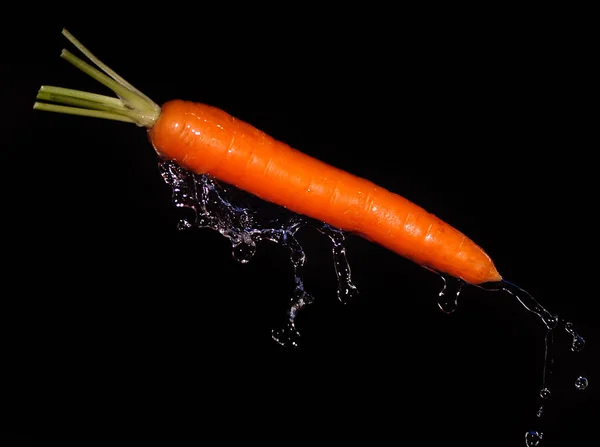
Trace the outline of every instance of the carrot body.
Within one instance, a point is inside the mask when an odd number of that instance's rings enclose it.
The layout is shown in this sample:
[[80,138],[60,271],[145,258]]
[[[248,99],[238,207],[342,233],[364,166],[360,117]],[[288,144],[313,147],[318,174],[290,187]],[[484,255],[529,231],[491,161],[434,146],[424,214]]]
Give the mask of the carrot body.
[[452,275],[472,284],[502,280],[489,256],[469,238],[445,222],[406,199],[366,180],[317,160],[274,139],[252,126],[236,119],[220,109],[199,103],[174,100],[163,105],[161,115],[149,132],[150,140],[159,155],[175,161],[183,167],[198,174],[208,174],[268,201],[344,230],[359,234],[423,266]]

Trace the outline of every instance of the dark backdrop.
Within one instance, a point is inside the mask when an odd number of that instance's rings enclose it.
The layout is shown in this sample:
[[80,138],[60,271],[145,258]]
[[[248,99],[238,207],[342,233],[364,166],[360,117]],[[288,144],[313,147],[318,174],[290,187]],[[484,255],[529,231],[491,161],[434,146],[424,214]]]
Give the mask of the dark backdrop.
[[[140,421],[177,422],[182,436],[201,442],[209,437],[286,442],[298,439],[378,445],[388,441],[403,444],[522,445],[525,430],[542,429],[546,446],[583,445],[595,438],[597,342],[594,193],[589,91],[591,87],[585,30],[568,18],[510,11],[502,15],[449,16],[440,11],[397,17],[390,11],[338,11],[332,14],[304,6],[289,11],[214,11],[199,7],[188,10],[182,5],[173,19],[152,8],[146,20],[117,15],[90,24],[67,15],[40,23],[24,14],[21,32],[32,38],[26,43],[7,31],[8,54],[2,61],[3,128],[2,159],[3,232],[6,258],[3,320],[5,365],[16,377],[6,388],[21,390],[23,381],[47,378],[86,403],[96,402],[126,427]],[[303,343],[299,349],[285,349],[272,342],[269,331],[281,320],[293,284],[286,251],[266,243],[247,266],[232,260],[228,241],[211,230],[177,231],[180,216],[157,169],[157,158],[143,130],[127,124],[31,111],[36,91],[41,83],[108,93],[58,57],[61,48],[71,46],[59,33],[64,25],[112,68],[160,104],[175,97],[215,105],[313,156],[371,180],[418,203],[470,236],[491,255],[503,276],[531,292],[547,308],[574,322],[589,344],[579,356],[568,351],[568,339],[560,332],[546,415],[537,421],[544,352],[544,325],[510,297],[466,288],[454,315],[443,315],[435,302],[442,283],[439,277],[360,237],[350,237],[346,248],[360,297],[344,307],[337,302],[329,242],[313,230],[299,233],[307,254],[305,282],[317,301],[297,317]],[[590,389],[580,394],[572,385],[579,373],[590,377]]]

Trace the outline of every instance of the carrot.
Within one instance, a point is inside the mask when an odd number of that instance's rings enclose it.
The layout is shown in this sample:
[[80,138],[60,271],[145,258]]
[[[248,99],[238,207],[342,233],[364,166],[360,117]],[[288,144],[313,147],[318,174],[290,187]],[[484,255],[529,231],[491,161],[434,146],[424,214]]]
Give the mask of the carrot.
[[159,157],[172,160],[188,170],[198,174],[208,174],[268,201],[341,229],[360,235],[422,266],[457,277],[471,284],[501,281],[501,277],[490,258],[482,248],[458,230],[412,202],[369,181],[324,163],[270,137],[261,131],[217,108],[204,104],[179,100],[168,101],[161,108],[99,61],[68,32],[63,30],[65,36],[105,73],[98,70],[65,50],[61,56],[114,91],[120,98],[110,97],[56,87],[42,86],[38,94],[39,99],[67,105],[59,105],[35,102],[35,109],[132,122],[147,128],[150,141]]

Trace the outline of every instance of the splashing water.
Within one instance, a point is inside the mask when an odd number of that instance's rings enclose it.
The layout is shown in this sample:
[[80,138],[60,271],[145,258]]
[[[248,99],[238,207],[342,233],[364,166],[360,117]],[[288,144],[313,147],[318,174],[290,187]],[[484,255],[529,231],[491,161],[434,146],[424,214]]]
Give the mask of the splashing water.
[[193,219],[182,218],[178,225],[178,229],[211,228],[230,240],[232,247],[232,256],[241,263],[248,263],[255,254],[259,243],[269,241],[285,247],[289,250],[290,261],[293,267],[294,287],[288,306],[286,323],[280,328],[272,331],[272,338],[283,346],[298,346],[300,335],[295,326],[295,320],[298,312],[313,301],[313,297],[305,290],[303,278],[303,268],[305,260],[305,252],[295,236],[301,228],[310,225],[329,238],[333,246],[332,251],[338,286],[337,294],[340,301],[345,303],[358,293],[352,281],[350,268],[346,255],[345,245],[346,233],[321,222],[315,221],[288,211],[281,207],[269,204],[251,195],[231,186],[222,184],[211,176],[193,174],[171,161],[160,161],[159,166],[160,172],[164,180],[172,189],[173,201],[176,207],[193,210]]
[[[552,395],[549,385],[549,380],[554,362],[554,335],[556,330],[562,325],[567,333],[572,337],[571,344],[571,351],[576,352],[582,351],[585,345],[585,341],[575,330],[573,323],[564,321],[557,316],[552,314],[533,298],[529,293],[508,281],[503,280],[498,283],[477,286],[485,290],[494,291],[504,291],[515,297],[522,306],[528,311],[534,314],[543,322],[546,327],[544,365],[542,375],[542,386],[539,395],[543,402],[549,400]],[[525,436],[526,440],[526,445],[530,447],[539,445],[543,438],[543,433],[536,431],[528,431]],[[580,390],[587,388],[587,379],[583,377],[579,377],[575,383],[575,387]],[[545,414],[546,410],[545,405],[540,405],[537,411],[536,415],[539,419]]]
[[[160,161],[159,168],[163,179],[172,189],[173,201],[176,207],[193,210],[193,219],[180,219],[178,229],[211,228],[230,240],[232,247],[232,256],[241,263],[248,263],[256,253],[257,245],[264,241],[274,242],[288,249],[293,270],[294,288],[288,304],[287,319],[281,328],[272,331],[273,340],[284,346],[298,346],[300,335],[295,326],[295,320],[298,312],[313,301],[313,297],[305,290],[303,276],[305,253],[295,236],[299,229],[308,226],[314,227],[331,241],[335,271],[338,285],[337,296],[342,303],[346,303],[358,293],[352,281],[350,267],[346,256],[345,241],[347,233],[323,223],[298,215],[278,206],[270,204],[229,185],[222,184],[210,176],[194,174],[170,161]],[[534,314],[544,323],[546,330],[544,363],[540,395],[543,403],[539,406],[536,414],[539,420],[546,412],[545,404],[552,395],[549,385],[549,378],[554,360],[554,333],[561,325],[572,338],[570,350],[576,353],[583,350],[586,341],[575,331],[573,323],[564,321],[541,306],[528,292],[509,282],[503,280],[497,283],[478,285],[480,289],[496,292],[505,292],[515,297],[526,310]],[[458,307],[458,298],[466,283],[460,279],[431,270],[443,279],[443,287],[439,294],[438,305],[443,312],[451,315]],[[526,447],[539,446],[544,433],[532,430],[525,433]],[[575,389],[582,391],[588,387],[588,379],[580,375],[575,382]]]
[[[495,283],[489,283],[475,286],[483,290],[497,292],[505,292],[516,298],[523,308],[537,316],[544,324],[546,329],[544,363],[542,375],[542,384],[539,395],[543,402],[548,401],[552,395],[549,385],[549,381],[554,363],[554,339],[555,331],[562,325],[567,333],[571,336],[571,351],[577,353],[584,349],[585,341],[575,330],[573,323],[566,322],[550,312],[534,299],[529,293],[506,280]],[[427,268],[438,275],[443,279],[443,286],[439,293],[438,306],[445,314],[452,314],[458,308],[458,298],[466,283],[459,279]],[[544,437],[542,432],[532,430],[525,433],[525,440],[528,447],[538,446]],[[588,386],[588,379],[580,375],[575,382],[575,388],[583,392]],[[540,404],[536,412],[537,419],[541,419],[546,412],[545,404]]]

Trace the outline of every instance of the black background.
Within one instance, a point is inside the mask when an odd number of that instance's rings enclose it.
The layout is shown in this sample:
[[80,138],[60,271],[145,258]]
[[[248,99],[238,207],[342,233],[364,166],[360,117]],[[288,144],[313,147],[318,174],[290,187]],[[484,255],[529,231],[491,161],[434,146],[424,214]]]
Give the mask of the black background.
[[[176,421],[182,437],[200,441],[210,438],[287,442],[302,440],[377,445],[385,442],[478,445],[522,445],[526,429],[543,429],[547,446],[577,446],[595,442],[597,337],[595,252],[596,230],[591,98],[592,81],[585,25],[559,11],[433,12],[397,14],[391,11],[339,10],[329,14],[306,5],[288,10],[188,7],[180,5],[172,18],[164,9],[146,9],[147,20],[128,14],[49,17],[19,21],[18,34],[6,28],[7,53],[3,60],[2,220],[6,262],[2,310],[4,366],[15,374],[5,387],[19,391],[40,377],[110,413],[115,423],[129,426],[156,420],[161,427]],[[335,281],[328,240],[310,229],[299,234],[307,255],[305,282],[317,301],[297,317],[303,343],[299,349],[285,349],[272,342],[269,331],[282,319],[293,283],[286,251],[275,245],[262,245],[253,261],[243,266],[231,258],[229,242],[212,230],[176,231],[179,214],[157,169],[157,158],[143,130],[128,124],[31,111],[38,85],[57,85],[104,93],[105,89],[58,57],[61,47],[73,48],[60,34],[63,25],[111,67],[159,104],[175,97],[212,104],[315,157],[373,181],[418,203],[470,236],[491,255],[503,276],[531,292],[545,307],[575,323],[588,345],[579,356],[568,351],[568,338],[559,333],[552,398],[541,421],[536,420],[544,352],[544,325],[509,297],[466,288],[454,315],[444,315],[435,304],[442,281],[435,275],[382,248],[357,237],[349,238],[347,250],[359,298],[344,307],[335,300]],[[590,388],[581,394],[571,386],[579,373],[590,378]]]

